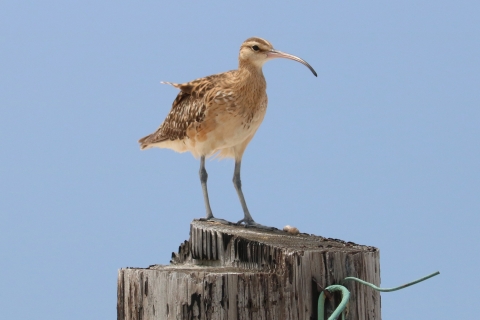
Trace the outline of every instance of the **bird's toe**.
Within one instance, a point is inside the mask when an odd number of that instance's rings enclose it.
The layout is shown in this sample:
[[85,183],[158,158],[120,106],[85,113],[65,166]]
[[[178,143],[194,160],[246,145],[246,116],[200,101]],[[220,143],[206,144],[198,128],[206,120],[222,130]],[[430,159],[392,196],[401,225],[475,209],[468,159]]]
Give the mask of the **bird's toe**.
[[201,218],[198,220],[202,221],[215,222],[227,225],[234,225],[235,223],[227,221],[227,220],[217,218],[213,217],[209,218]]
[[273,230],[277,228],[261,225],[263,224],[256,223],[253,219],[251,220],[243,219],[239,221],[238,220],[237,225],[242,225],[247,228],[252,227],[268,230]]

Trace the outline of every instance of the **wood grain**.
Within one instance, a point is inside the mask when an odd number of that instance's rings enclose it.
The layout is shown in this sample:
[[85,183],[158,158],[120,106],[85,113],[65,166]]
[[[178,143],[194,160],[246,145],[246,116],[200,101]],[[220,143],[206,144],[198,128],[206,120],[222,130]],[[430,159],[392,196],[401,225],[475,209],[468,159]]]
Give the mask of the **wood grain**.
[[[377,248],[306,234],[293,235],[279,230],[271,231],[199,221],[193,221],[190,230],[190,239],[180,245],[178,252],[172,254],[171,265],[153,265],[147,268],[127,268],[119,270],[118,285],[117,318],[121,320],[184,319],[316,319],[319,292],[313,278],[324,288],[332,284],[339,284],[346,276],[354,276],[380,286],[379,252]],[[355,320],[380,319],[380,294],[369,287],[349,281],[346,286],[351,292],[346,318]],[[327,302],[327,315],[342,297],[334,294],[333,301]]]

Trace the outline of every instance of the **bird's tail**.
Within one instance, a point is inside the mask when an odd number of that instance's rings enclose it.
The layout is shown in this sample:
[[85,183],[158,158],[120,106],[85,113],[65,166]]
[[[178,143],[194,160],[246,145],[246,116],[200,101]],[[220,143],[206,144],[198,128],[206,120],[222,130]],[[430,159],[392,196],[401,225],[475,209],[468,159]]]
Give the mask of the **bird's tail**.
[[150,142],[149,144],[149,139],[151,136],[152,135],[148,135],[138,140],[138,142],[140,145],[140,149],[143,150],[149,148]]

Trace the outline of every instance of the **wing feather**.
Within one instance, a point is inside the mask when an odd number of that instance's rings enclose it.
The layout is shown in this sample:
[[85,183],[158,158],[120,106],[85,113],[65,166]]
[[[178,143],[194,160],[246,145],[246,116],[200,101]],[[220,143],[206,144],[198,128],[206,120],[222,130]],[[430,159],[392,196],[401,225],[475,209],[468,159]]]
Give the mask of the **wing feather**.
[[194,80],[190,82],[182,84],[167,82],[162,83],[171,85],[181,90],[180,91],[173,103],[170,111],[166,118],[159,128],[153,133],[140,139],[141,150],[147,148],[149,145],[169,140],[183,140],[187,135],[187,131],[192,125],[201,124],[205,119],[207,105],[214,103],[225,103],[232,102],[233,98],[231,93],[226,91],[221,91],[222,87],[228,86],[226,79],[231,78],[231,73],[236,72],[235,70]]

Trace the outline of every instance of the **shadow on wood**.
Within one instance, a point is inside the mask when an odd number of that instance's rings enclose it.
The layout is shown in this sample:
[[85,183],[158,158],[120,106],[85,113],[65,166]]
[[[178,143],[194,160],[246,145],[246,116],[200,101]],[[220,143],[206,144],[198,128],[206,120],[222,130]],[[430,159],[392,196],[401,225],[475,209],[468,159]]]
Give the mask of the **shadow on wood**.
[[[145,268],[129,268],[118,270],[117,320],[189,319],[317,319],[317,301],[320,293],[312,279],[315,278],[321,287],[338,284],[347,276],[354,276],[380,286],[379,252],[377,248],[306,234],[292,235],[279,230],[269,231],[195,220],[191,224],[189,240],[180,245],[178,253],[173,253],[171,262],[169,266],[155,265]],[[346,311],[346,319],[359,320],[380,319],[380,294],[372,289],[351,281],[345,285],[352,293]],[[331,312],[342,297],[334,295],[334,301],[327,302],[327,313]]]

